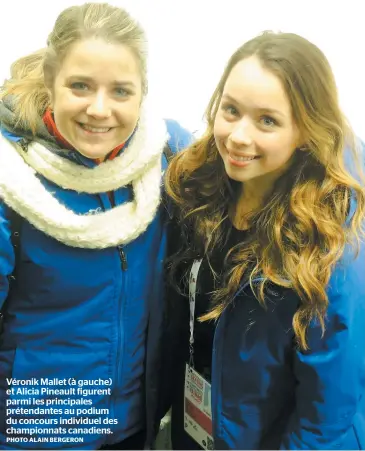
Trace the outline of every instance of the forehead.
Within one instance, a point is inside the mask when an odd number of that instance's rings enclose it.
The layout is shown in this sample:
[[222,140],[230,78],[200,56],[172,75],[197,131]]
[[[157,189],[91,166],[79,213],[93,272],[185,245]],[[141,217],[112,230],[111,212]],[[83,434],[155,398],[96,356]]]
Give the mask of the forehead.
[[104,78],[107,76],[126,76],[134,78],[140,77],[140,72],[137,60],[134,54],[126,45],[120,44],[108,43],[101,39],[89,39],[75,43],[69,50],[61,65],[60,71],[60,75],[69,76],[74,74],[83,75],[94,78]]
[[268,70],[264,68],[256,57],[251,57],[238,62],[232,69],[228,77],[224,87],[223,93],[233,98],[239,103],[248,108],[266,108],[278,110],[284,114],[291,115],[291,109],[290,103],[282,84],[278,77]]

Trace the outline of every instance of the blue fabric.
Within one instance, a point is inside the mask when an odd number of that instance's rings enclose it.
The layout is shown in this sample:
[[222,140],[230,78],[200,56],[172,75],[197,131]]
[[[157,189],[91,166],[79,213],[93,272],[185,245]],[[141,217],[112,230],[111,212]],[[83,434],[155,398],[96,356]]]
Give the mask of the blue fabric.
[[[365,243],[362,242],[356,260],[350,247],[346,247],[344,254],[333,270],[327,289],[329,304],[326,320],[326,329],[322,338],[320,326],[314,322],[310,325],[307,336],[310,351],[302,352],[297,348],[291,322],[299,304],[299,300],[293,290],[271,285],[266,297],[266,309],[260,306],[247,283],[239,288],[234,300],[219,318],[215,330],[212,354],[212,406],[214,449],[288,449],[325,450],[365,449]],[[172,418],[172,440],[176,450],[188,444],[182,433],[183,415],[180,409],[174,411],[174,405],[178,405],[180,395],[175,392],[184,388],[184,364],[189,360],[189,303],[187,298],[179,293],[172,287],[168,287],[168,314],[164,358],[164,403],[173,403]],[[173,256],[179,248],[178,242],[181,231],[175,220],[170,226],[168,239],[169,255]],[[186,294],[185,278],[179,279],[192,262],[186,261],[179,269],[178,278]],[[354,196],[348,217],[352,217],[355,205]],[[345,161],[347,168],[350,161]]]
[[[24,220],[21,224],[21,253],[16,265],[17,283],[9,294],[7,276],[13,272],[15,257],[10,238],[11,232],[9,208],[0,201],[0,307],[6,301],[6,315],[0,345],[0,444],[6,449],[54,449],[61,448],[84,449],[97,449],[101,446],[120,441],[148,426],[145,422],[153,406],[145,405],[145,394],[149,398],[149,381],[145,379],[145,373],[158,373],[158,368],[154,367],[158,347],[150,345],[146,352],[146,342],[156,343],[163,309],[163,264],[166,240],[163,207],[145,233],[124,247],[129,269],[123,271],[121,267],[120,248],[97,250],[71,248],[38,231]],[[117,420],[118,424],[70,425],[35,425],[39,428],[62,427],[66,432],[55,436],[74,437],[67,428],[111,428],[111,435],[96,432],[83,435],[84,443],[60,442],[5,442],[4,432],[9,426],[5,421],[7,408],[34,408],[38,406],[16,405],[21,399],[36,398],[40,408],[68,408],[55,404],[45,404],[62,396],[43,394],[6,394],[8,386],[5,378],[28,379],[67,379],[71,377],[77,380],[110,380],[112,384],[93,388],[110,389],[112,395],[100,394],[83,398],[93,400],[92,405],[79,405],[72,408],[94,409],[109,409],[109,415],[95,415]],[[62,189],[42,178],[42,183],[63,204],[76,213],[83,214],[93,211],[111,209],[108,194],[92,195]],[[191,142],[192,136],[175,121],[167,120],[171,151],[176,152]],[[115,192],[115,204],[119,205],[131,199],[131,189],[121,188]],[[56,419],[61,415],[45,414],[43,418]],[[23,428],[29,426],[17,424],[13,428]],[[168,165],[163,156],[163,168]],[[51,388],[70,388],[66,385]],[[78,161],[87,165],[83,157]],[[91,416],[85,413],[77,418]],[[7,138],[18,139],[7,134]]]
[[214,341],[212,383],[212,397],[215,449],[365,449],[365,278],[365,244],[362,243],[358,258],[354,259],[349,247],[334,270],[327,290],[329,304],[324,337],[318,324],[313,323],[308,332],[309,351],[303,353],[294,346],[291,321],[300,300],[289,290],[274,290],[267,300],[267,310],[261,308],[247,286],[238,294],[234,306],[225,311],[218,322]]

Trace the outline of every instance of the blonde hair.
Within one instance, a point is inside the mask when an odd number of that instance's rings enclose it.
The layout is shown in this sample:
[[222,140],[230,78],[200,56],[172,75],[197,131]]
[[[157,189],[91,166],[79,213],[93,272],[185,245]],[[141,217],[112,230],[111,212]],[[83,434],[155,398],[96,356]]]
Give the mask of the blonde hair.
[[147,52],[146,39],[143,29],[125,10],[112,6],[107,3],[86,3],[81,6],[72,6],[61,12],[55,23],[53,31],[49,35],[46,48],[37,51],[14,62],[11,67],[11,78],[5,82],[1,90],[0,99],[10,95],[14,98],[14,111],[17,125],[24,129],[28,128],[35,133],[39,118],[50,104],[49,88],[53,85],[54,78],[64,58],[72,45],[84,39],[93,38],[99,38],[109,42],[126,45],[132,50],[138,61],[141,73],[143,94],[147,93]]
[[[202,320],[216,319],[232,301],[244,277],[248,279],[260,303],[265,307],[265,292],[270,283],[293,288],[302,301],[293,319],[293,327],[298,343],[302,349],[307,349],[306,331],[311,321],[316,318],[325,330],[324,320],[328,304],[326,289],[333,269],[343,253],[346,244],[351,242],[357,248],[364,234],[365,202],[364,178],[355,137],[339,106],[336,84],[331,68],[325,56],[315,45],[295,34],[265,32],[242,46],[232,55],[207,108],[207,129],[205,135],[175,158],[168,169],[166,177],[166,191],[177,206],[177,213],[188,243],[174,256],[171,270],[174,275],[180,262],[203,254],[221,243],[227,233],[225,217],[236,203],[238,184],[228,178],[214,140],[213,127],[226,81],[232,69],[239,61],[255,55],[264,67],[269,70],[281,80],[290,101],[294,120],[305,141],[305,151],[296,149],[290,169],[277,180],[260,211],[256,212],[250,221],[256,230],[247,242],[238,244],[227,253],[232,267],[225,274],[221,288],[213,295],[214,307]],[[352,174],[344,163],[346,147],[354,164]],[[264,280],[255,288],[251,282],[260,274]],[[352,199],[357,204],[350,219],[349,214]]]

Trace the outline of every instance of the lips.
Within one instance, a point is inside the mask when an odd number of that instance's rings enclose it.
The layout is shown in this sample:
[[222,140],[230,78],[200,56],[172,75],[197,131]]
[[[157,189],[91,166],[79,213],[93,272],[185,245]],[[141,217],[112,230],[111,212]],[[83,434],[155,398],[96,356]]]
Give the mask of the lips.
[[231,151],[230,151],[227,147],[226,149],[228,154],[231,159],[238,162],[247,162],[252,161],[256,159],[261,158],[257,155],[251,154],[248,153]]
[[241,162],[251,161],[259,157],[253,156],[242,156],[230,153],[231,154],[229,154],[232,159],[236,161]]
[[93,133],[106,133],[111,130],[111,127],[99,127],[93,126],[86,124],[82,123],[78,123],[83,130]]
[[261,157],[257,155],[242,152],[232,151],[230,151],[227,147],[226,149],[228,157],[228,162],[233,166],[240,168],[244,168],[249,165],[253,164],[253,162]]

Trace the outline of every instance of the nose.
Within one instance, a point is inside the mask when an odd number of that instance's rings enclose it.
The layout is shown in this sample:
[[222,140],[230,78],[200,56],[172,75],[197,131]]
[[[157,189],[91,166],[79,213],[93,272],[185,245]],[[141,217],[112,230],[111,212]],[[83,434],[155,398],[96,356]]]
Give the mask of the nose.
[[242,145],[249,146],[252,142],[252,132],[250,124],[248,118],[242,118],[241,120],[233,124],[233,128],[229,137],[229,138],[233,145],[239,146]]
[[98,91],[92,99],[87,109],[87,114],[96,118],[100,119],[107,118],[111,116],[111,110],[107,96],[103,91]]

